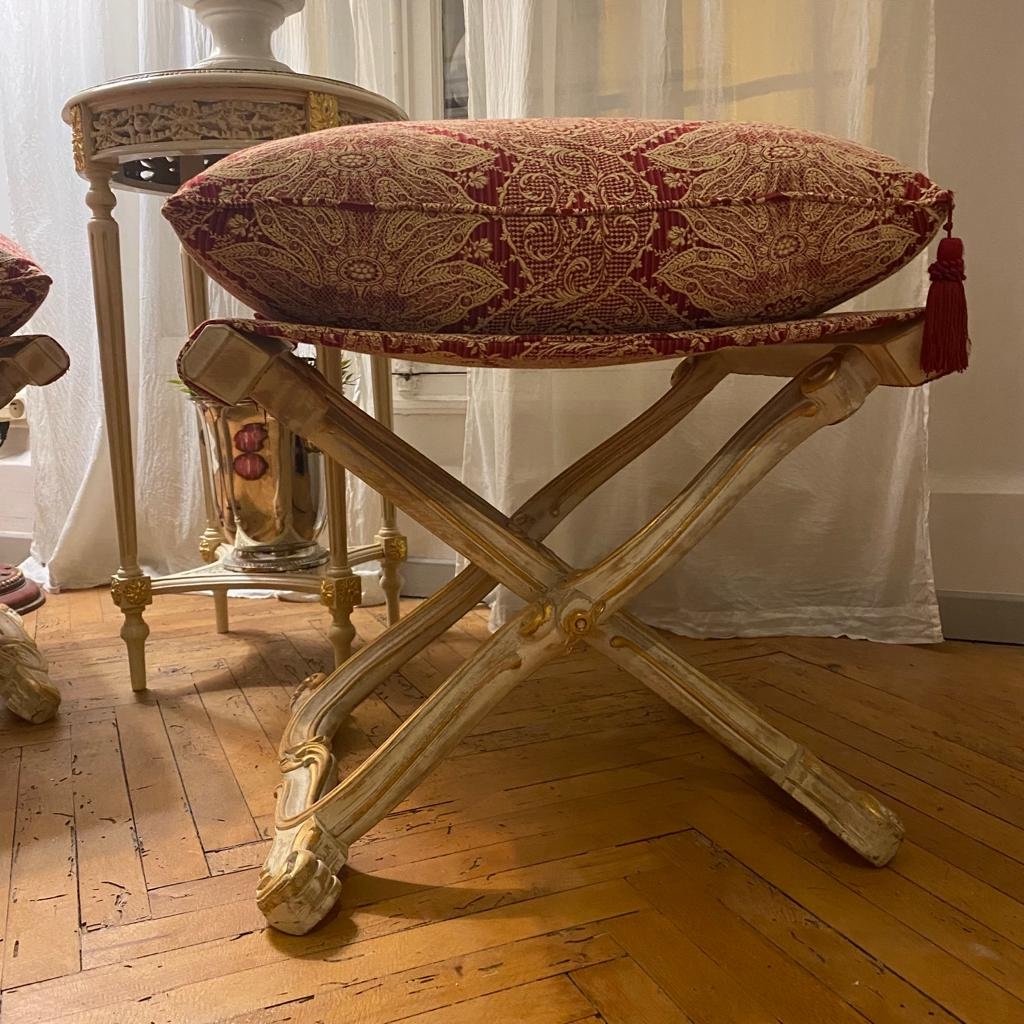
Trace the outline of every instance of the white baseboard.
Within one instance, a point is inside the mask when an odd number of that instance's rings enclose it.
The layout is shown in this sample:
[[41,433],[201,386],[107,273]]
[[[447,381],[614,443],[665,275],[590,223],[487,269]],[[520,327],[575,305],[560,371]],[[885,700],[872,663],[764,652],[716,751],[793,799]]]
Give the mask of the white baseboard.
[[948,639],[1010,644],[1024,644],[1024,595],[1011,595],[983,593],[939,591],[937,595],[942,625],[943,635]]
[[31,537],[27,534],[9,533],[0,533],[0,563],[18,565],[28,557],[30,550]]
[[403,564],[402,571],[403,580],[402,595],[409,597],[428,597],[452,579],[455,575],[455,565],[453,561],[434,559],[410,558]]

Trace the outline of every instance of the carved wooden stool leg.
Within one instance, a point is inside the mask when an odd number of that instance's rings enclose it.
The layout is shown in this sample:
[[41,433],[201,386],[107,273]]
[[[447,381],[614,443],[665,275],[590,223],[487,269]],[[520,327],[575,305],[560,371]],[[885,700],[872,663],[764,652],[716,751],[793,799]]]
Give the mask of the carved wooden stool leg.
[[625,613],[618,613],[608,625],[593,636],[593,645],[624,668],[790,794],[854,850],[874,864],[882,866],[896,854],[904,829],[896,815],[866,792],[853,788],[833,769],[767,722],[759,712],[688,663],[662,642],[656,633]]
[[[522,679],[565,648],[552,618],[538,622],[528,608],[487,641],[374,752],[349,777],[290,819],[279,820],[272,849],[258,883],[257,901],[270,924],[286,932],[300,935],[315,927],[335,902],[341,887],[335,876],[345,860],[349,844],[374,826]],[[294,764],[304,764],[313,778],[313,792],[331,776],[335,762],[325,739],[310,741],[291,752]]]
[[[392,500],[475,563],[432,599],[301,697],[281,745],[285,781],[278,802],[277,836],[260,889],[261,904],[271,921],[286,930],[305,931],[325,913],[339,892],[333,876],[352,842],[384,815],[507,689],[554,653],[594,644],[768,775],[874,864],[891,858],[902,832],[897,820],[743,703],[686,663],[621,608],[688,552],[776,463],[816,431],[853,413],[877,384],[913,384],[905,369],[916,364],[917,339],[885,333],[860,344],[784,353],[775,364],[734,350],[692,360],[679,367],[667,395],[556,478],[508,518],[335,392],[276,340],[247,336],[218,325],[205,331],[182,357],[183,373],[228,403],[248,395]],[[745,424],[711,461],[650,523],[592,567],[576,571],[540,542],[564,515],[681,420],[729,372],[776,372],[795,378]],[[334,760],[329,741],[347,714],[384,677],[443,630],[497,581],[533,603],[478,651],[391,738],[340,786],[333,786]]]
[[[341,890],[329,878],[328,867],[344,857],[320,822],[289,823],[318,799],[334,764],[322,739],[334,735],[346,716],[383,680],[481,600],[494,585],[494,580],[477,567],[469,567],[375,642],[359,650],[341,670],[303,693],[281,743],[284,781],[278,800],[278,837],[267,865],[267,882],[261,891],[262,905],[270,918],[286,930],[309,929],[309,919],[324,915]],[[539,539],[545,537],[569,511],[689,413],[726,374],[719,361],[711,358],[682,366],[667,394],[606,442],[583,457],[535,494],[510,520],[518,529]],[[298,915],[293,900],[284,895],[299,889],[307,895]]]
[[61,702],[60,692],[49,682],[47,662],[23,627],[21,616],[5,605],[0,604],[0,696],[5,700],[10,711],[27,721],[37,724],[52,718]]

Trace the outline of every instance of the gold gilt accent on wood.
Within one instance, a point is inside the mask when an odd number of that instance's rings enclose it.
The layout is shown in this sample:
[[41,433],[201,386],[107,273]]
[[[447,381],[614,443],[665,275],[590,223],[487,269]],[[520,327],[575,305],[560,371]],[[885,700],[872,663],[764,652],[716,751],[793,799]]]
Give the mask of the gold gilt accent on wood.
[[306,109],[301,103],[234,99],[142,103],[98,111],[92,114],[92,147],[95,152],[133,146],[192,140],[256,142],[302,134],[306,129]]
[[306,102],[308,131],[313,132],[353,123],[353,116],[340,110],[337,97],[328,93],[316,92],[308,92]]
[[75,171],[80,173],[85,169],[85,159],[82,114],[82,109],[80,105],[71,106],[69,111],[72,136],[72,149]]
[[125,578],[114,576],[111,580],[111,595],[114,602],[118,607],[143,607],[152,603],[152,586],[151,579],[147,576],[131,577]]

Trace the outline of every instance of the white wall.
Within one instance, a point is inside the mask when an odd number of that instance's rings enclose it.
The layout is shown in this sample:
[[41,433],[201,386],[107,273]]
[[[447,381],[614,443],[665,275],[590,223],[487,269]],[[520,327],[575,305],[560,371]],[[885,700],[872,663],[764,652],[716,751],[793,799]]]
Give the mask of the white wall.
[[1024,4],[1017,0],[987,0],[983,3],[936,0],[936,84],[931,129],[930,177],[957,192],[955,231],[964,238],[972,352],[970,370],[964,375],[945,379],[932,386],[930,457],[933,493],[931,521],[936,580],[939,591],[1024,596]]

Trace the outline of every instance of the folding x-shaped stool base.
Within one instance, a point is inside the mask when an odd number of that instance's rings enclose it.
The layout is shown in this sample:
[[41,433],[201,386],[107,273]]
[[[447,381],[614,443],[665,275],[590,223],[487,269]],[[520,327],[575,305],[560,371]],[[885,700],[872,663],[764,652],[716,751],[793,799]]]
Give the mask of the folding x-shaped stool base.
[[[590,645],[608,656],[774,781],[870,863],[883,866],[894,855],[904,831],[896,816],[674,652],[650,629],[623,610],[626,603],[679,561],[773,465],[819,429],[849,417],[877,385],[912,386],[927,380],[918,365],[922,329],[919,321],[845,335],[841,342],[734,348],[688,358],[677,368],[664,397],[544,487],[509,518],[344,398],[278,339],[250,336],[221,323],[206,326],[182,353],[181,374],[195,387],[229,404],[249,397],[404,510],[473,563],[444,588],[329,675],[314,677],[299,696],[279,749],[284,782],[278,796],[275,839],[259,882],[257,900],[269,923],[284,931],[302,935],[324,918],[340,895],[339,873],[351,843],[375,826],[509,691],[547,661]],[[575,570],[541,542],[571,510],[679,423],[729,372],[793,377],[650,523],[592,567]],[[363,764],[338,784],[332,739],[349,713],[375,688],[482,599],[499,582],[527,601],[527,607],[475,651]]]

